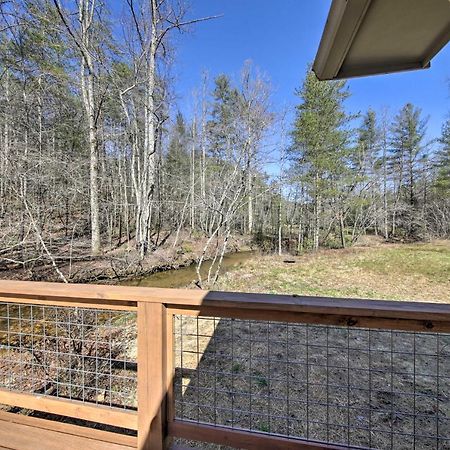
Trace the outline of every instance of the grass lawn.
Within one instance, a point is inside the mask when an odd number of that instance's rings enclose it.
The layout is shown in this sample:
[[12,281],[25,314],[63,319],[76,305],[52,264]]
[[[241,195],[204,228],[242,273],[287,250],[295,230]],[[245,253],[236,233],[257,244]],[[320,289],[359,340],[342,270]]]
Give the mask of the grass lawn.
[[[261,256],[248,261],[240,268],[225,275],[221,280],[217,289],[221,290],[309,295],[320,295],[338,297],[349,297],[444,302],[450,302],[450,241],[436,241],[429,243],[405,244],[383,244],[354,247],[342,250],[322,250],[314,254],[307,254],[299,257],[275,256]],[[286,263],[286,259],[296,261],[293,263]]]

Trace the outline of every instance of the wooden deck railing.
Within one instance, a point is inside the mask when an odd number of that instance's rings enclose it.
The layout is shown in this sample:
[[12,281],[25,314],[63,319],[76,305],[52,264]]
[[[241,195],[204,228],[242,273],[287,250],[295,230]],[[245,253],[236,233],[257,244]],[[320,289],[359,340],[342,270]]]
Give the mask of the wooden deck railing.
[[[54,307],[137,312],[137,410],[49,395],[24,392],[2,385],[0,391],[0,404],[8,405],[137,431],[136,448],[154,450],[166,448],[174,437],[250,449],[334,449],[358,447],[391,448],[404,448],[395,444],[397,438],[414,444],[408,448],[446,448],[450,443],[450,339],[450,304],[441,304],[236,293],[189,290],[9,281],[0,281],[0,303]],[[208,355],[217,358],[227,349],[216,349],[220,342],[216,320],[233,319],[249,327],[248,346],[263,341],[251,327],[261,322],[268,331],[263,331],[268,346],[265,350],[268,364],[272,364],[270,327],[274,324],[283,324],[274,334],[274,344],[286,338],[286,346],[280,347],[277,356],[285,371],[277,376],[289,388],[288,383],[306,366],[306,385],[305,414],[310,414],[310,404],[319,405],[326,415],[323,421],[303,418],[295,413],[295,421],[304,421],[307,432],[302,434],[288,429],[294,407],[288,405],[279,416],[288,423],[287,428],[262,426],[258,418],[252,419],[252,405],[242,424],[235,418],[228,422],[217,420],[217,411],[229,409],[242,412],[245,408],[235,403],[234,398],[243,393],[236,384],[223,390],[217,383],[219,370],[233,378],[254,377],[254,367],[247,372],[243,365],[253,356],[241,352],[230,356],[233,367],[204,366],[206,374],[214,370],[213,415],[202,417],[206,401],[198,393],[212,389],[211,385],[202,385],[200,378],[190,384],[183,381],[187,377],[188,367],[180,368],[175,349],[183,354],[183,344],[175,342],[183,333],[183,329],[176,329],[179,317],[191,320],[198,318],[215,318],[212,333],[203,335],[196,324],[191,339],[197,361],[192,370],[201,371],[202,356],[208,349],[199,347],[200,337],[205,343],[214,340],[214,351]],[[387,440],[377,444],[376,435],[385,433],[375,428],[373,394],[382,391],[374,382],[377,372],[390,379],[390,408],[394,414],[400,407],[393,401],[394,393],[399,399],[411,398],[414,403],[409,412],[403,412],[405,429],[395,430],[395,417],[388,418]],[[332,424],[331,380],[332,356],[343,347],[346,369],[337,390],[345,383],[347,400],[340,406],[346,424]],[[352,360],[351,351],[362,360],[368,359],[368,386],[356,388],[356,392],[367,393],[369,405],[359,405],[356,398],[350,402]],[[426,402],[434,401],[429,413],[432,424],[426,434],[419,424],[426,414],[421,408],[420,399],[426,397],[416,390],[422,366],[427,367],[434,392],[427,391]],[[323,367],[326,396],[319,400],[312,399],[316,383],[309,368]],[[332,431],[326,430],[324,442],[319,442],[311,428],[313,423],[322,424],[319,428],[336,428],[336,436],[346,433],[345,439],[335,439]],[[224,322],[223,342],[234,344],[243,336],[233,335],[233,321]],[[195,404],[195,419],[177,411],[177,396],[184,396],[189,400],[178,399],[179,404]],[[295,345],[301,346],[307,359],[292,357],[297,371],[291,374],[289,350]],[[364,425],[354,425],[350,416],[359,409],[367,411],[368,417]],[[368,344],[362,334],[354,338],[359,347],[353,348],[349,329],[367,332]],[[256,379],[260,390],[267,389],[269,401],[273,393],[266,385],[271,383],[270,376],[268,380]],[[395,387],[395,376],[411,369],[411,374],[401,379],[402,387],[400,391]],[[401,345],[411,345],[407,350],[395,347],[396,332],[403,332]],[[375,354],[380,356],[384,368],[376,368],[370,360]],[[419,351],[422,337],[429,339],[430,351]],[[216,403],[221,395],[232,398],[225,408]],[[394,368],[396,355],[405,355],[399,363],[403,372]],[[272,398],[293,403],[287,394]],[[360,442],[350,437],[350,433],[367,437]],[[388,339],[386,345],[377,343],[384,335]],[[275,422],[270,411],[266,414],[269,421]],[[322,335],[327,337],[323,345],[318,344]],[[313,355],[314,351],[322,348],[325,353]],[[421,445],[422,441],[432,443],[436,447]],[[274,390],[281,383],[272,382]],[[390,334],[377,336],[384,331]],[[336,331],[336,343],[332,335]]]

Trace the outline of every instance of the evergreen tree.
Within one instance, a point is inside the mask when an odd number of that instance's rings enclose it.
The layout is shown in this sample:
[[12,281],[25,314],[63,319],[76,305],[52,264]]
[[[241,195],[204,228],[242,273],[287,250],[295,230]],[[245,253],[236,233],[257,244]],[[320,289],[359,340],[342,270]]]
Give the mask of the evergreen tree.
[[301,88],[295,94],[301,99],[301,103],[296,108],[296,115],[292,137],[292,145],[289,152],[294,162],[295,169],[307,183],[309,195],[312,201],[314,210],[313,225],[313,249],[317,249],[319,245],[319,236],[322,210],[324,206],[324,200],[329,200],[335,196],[336,180],[343,176],[347,170],[346,162],[348,155],[348,148],[349,134],[346,126],[350,119],[344,109],[344,101],[348,98],[349,94],[345,81],[322,82],[317,79],[311,70],[309,70]]
[[427,120],[421,117],[421,110],[408,103],[402,109],[395,117],[392,129],[391,154],[391,160],[394,166],[396,166],[401,175],[400,186],[404,191],[405,199],[411,206],[415,206],[417,202],[416,187],[418,163],[424,149],[424,139],[426,131]]
[[450,117],[444,124],[442,128],[442,132],[441,136],[439,140],[440,148],[437,153],[436,158],[436,163],[437,175],[436,179],[435,186],[438,192],[445,196],[450,196]]
[[380,171],[382,167],[379,155],[381,140],[381,134],[377,122],[376,112],[370,108],[362,117],[362,123],[357,132],[357,143],[355,151],[351,156],[352,168],[354,172],[354,195],[357,205],[355,209],[359,210],[359,216],[355,215],[361,222],[361,227],[364,232],[367,226],[373,225],[375,233],[378,233],[378,214],[380,195],[381,175]]
[[[392,127],[392,132],[390,156],[390,161],[391,171],[395,180],[396,190],[395,196],[394,215],[397,215],[397,210],[403,211],[403,221],[406,228],[406,232],[411,235],[417,233],[419,224],[417,220],[418,202],[418,189],[419,179],[421,172],[421,166],[420,162],[423,161],[424,152],[425,148],[424,139],[426,131],[427,119],[421,118],[421,110],[408,103],[402,109],[395,117]],[[393,234],[395,234],[395,218],[393,221]],[[406,208],[401,208],[401,200]]]
[[166,193],[171,201],[181,202],[185,200],[186,193],[188,192],[190,164],[189,143],[189,134],[187,130],[184,118],[182,114],[178,112],[175,120],[175,124],[170,137],[165,163],[165,177]]
[[380,141],[380,134],[377,125],[376,112],[370,108],[363,117],[361,126],[358,130],[358,144],[356,156],[358,161],[354,161],[356,167],[367,177],[369,177],[374,174],[378,157]]
[[215,80],[215,88],[213,92],[213,99],[211,115],[211,119],[208,123],[208,133],[211,149],[211,155],[225,159],[230,157],[232,152],[232,148],[236,143],[236,130],[237,124],[236,120],[238,116],[237,112],[239,107],[239,94],[236,88],[232,86],[229,77],[225,75],[220,75]]

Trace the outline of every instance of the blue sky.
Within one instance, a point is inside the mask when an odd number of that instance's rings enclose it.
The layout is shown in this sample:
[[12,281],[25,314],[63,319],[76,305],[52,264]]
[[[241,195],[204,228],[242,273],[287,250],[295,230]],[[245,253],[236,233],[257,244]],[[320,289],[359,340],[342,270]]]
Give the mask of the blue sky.
[[[238,76],[244,61],[250,59],[270,78],[274,87],[273,102],[279,110],[285,105],[293,107],[297,101],[293,91],[301,84],[307,64],[314,59],[331,1],[326,0],[209,0],[191,0],[190,17],[197,17],[223,13],[222,18],[197,25],[187,34],[176,37],[177,56],[173,71],[175,76],[179,107],[183,111],[189,112],[192,91],[200,85],[202,71],[208,70],[211,77],[223,73]],[[347,102],[348,110],[354,113],[367,110],[369,106],[377,110],[388,107],[392,115],[406,103],[410,102],[421,108],[424,114],[430,116],[428,132],[430,138],[439,135],[442,124],[450,110],[450,44],[432,61],[432,69],[387,75],[375,76],[350,80],[349,85],[352,95]]]

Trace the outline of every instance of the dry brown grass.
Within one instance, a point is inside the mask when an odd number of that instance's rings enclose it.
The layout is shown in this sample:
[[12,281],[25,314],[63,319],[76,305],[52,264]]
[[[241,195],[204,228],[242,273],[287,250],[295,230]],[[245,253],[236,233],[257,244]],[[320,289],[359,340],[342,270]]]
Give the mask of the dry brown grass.
[[[441,435],[450,438],[450,336],[442,336],[373,330],[350,330],[343,328],[206,318],[198,320],[184,316],[176,319],[176,384],[177,413],[180,418],[232,427],[332,442],[384,449],[407,450],[412,449],[437,449],[436,437],[427,438],[422,436],[435,436],[438,428]],[[218,448],[202,444],[188,443],[191,447]],[[450,449],[450,440],[441,444],[440,449]]]
[[[301,437],[309,435],[309,439],[395,450],[424,449],[450,449],[450,439],[437,444],[437,438],[416,437],[437,434],[450,438],[450,336],[371,330],[348,330],[343,328],[304,326],[228,320],[197,320],[183,317],[183,338],[177,336],[177,347],[186,351],[177,353],[177,380],[178,414],[187,419],[258,431]],[[295,264],[284,263],[286,257],[263,256],[247,261],[242,268],[228,273],[221,281],[218,290],[298,294],[446,302],[450,301],[450,241],[438,241],[425,244],[386,244],[342,250],[326,250],[294,258]],[[190,443],[183,443],[193,447],[216,448],[220,446]],[[181,331],[178,317],[176,330]],[[250,338],[261,342],[250,343]]]
[[221,290],[294,294],[303,295],[321,295],[337,297],[377,298],[384,299],[443,302],[450,302],[450,241],[436,241],[431,243],[405,244],[386,244],[368,247],[355,247],[343,250],[325,250],[297,257],[287,257],[296,262],[292,264],[285,263],[287,256],[263,256],[249,260],[238,270],[230,272],[222,278],[217,288]]

